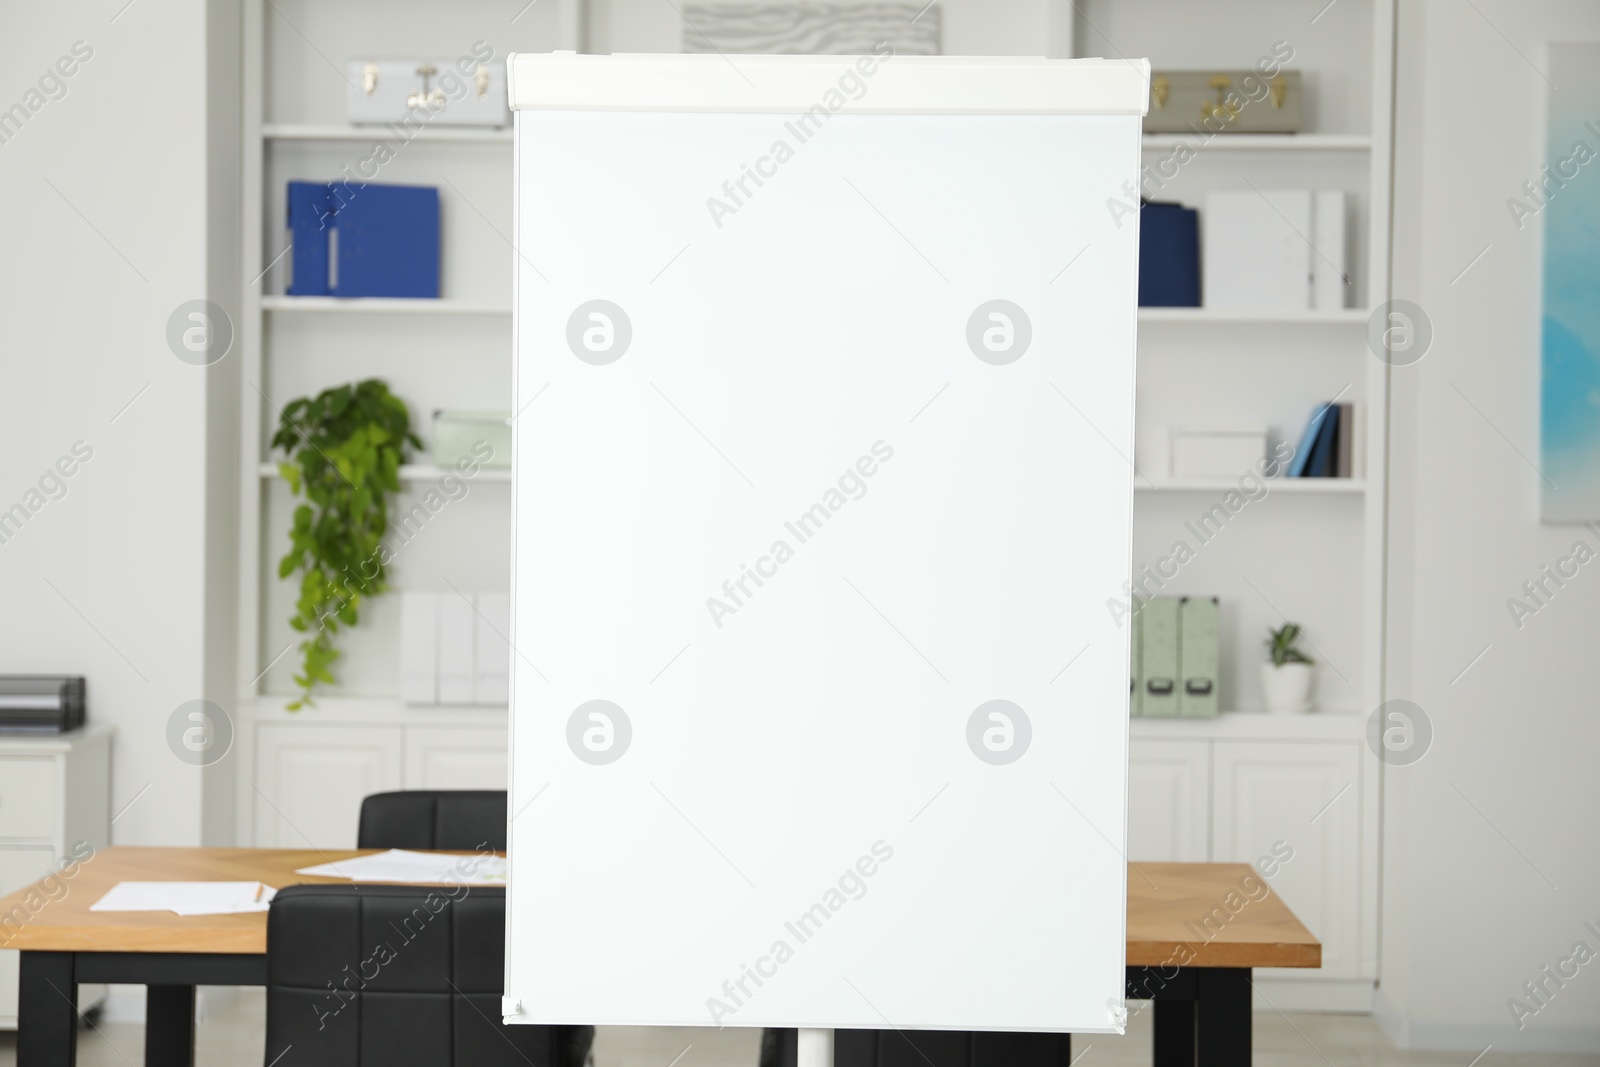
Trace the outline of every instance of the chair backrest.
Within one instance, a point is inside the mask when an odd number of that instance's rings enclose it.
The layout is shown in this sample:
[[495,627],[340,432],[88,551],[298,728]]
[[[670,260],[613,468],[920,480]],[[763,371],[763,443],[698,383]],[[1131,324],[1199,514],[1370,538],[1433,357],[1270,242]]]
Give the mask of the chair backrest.
[[507,849],[507,793],[503,790],[476,791],[400,791],[368,795],[362,802],[357,844],[358,848],[393,848],[423,850],[476,850],[484,847],[501,852]]
[[507,1026],[501,1024],[505,896],[503,887],[336,885],[297,885],[280,890],[270,905],[268,918],[266,1063],[284,1067],[358,1067],[369,1064],[477,1067],[582,1066],[593,1041],[593,1027]]
[[[1072,1060],[1070,1034],[942,1031],[835,1030],[834,1067],[1070,1067]],[[790,1029],[767,1029],[763,1033],[760,1067],[797,1067],[797,1031]]]

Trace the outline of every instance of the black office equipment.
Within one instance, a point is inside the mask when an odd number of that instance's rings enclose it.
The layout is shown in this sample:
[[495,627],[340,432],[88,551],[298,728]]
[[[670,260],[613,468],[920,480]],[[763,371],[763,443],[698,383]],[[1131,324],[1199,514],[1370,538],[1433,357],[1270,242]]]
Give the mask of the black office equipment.
[[0,732],[17,732],[57,734],[81,727],[85,721],[85,680],[83,676],[54,675],[0,675]]

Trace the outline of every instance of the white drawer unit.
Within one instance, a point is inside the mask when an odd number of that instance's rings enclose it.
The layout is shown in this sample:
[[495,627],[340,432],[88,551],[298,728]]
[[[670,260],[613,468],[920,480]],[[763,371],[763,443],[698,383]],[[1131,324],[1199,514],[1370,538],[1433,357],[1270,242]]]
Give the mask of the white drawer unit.
[[[110,842],[110,745],[113,728],[94,724],[66,734],[42,736],[0,734],[0,895],[8,894],[47,875],[89,849],[100,850]],[[0,949],[0,1029],[16,1029],[19,952]],[[88,1009],[104,997],[104,986],[80,986],[79,1009]],[[0,921],[0,945],[7,939],[6,926]]]

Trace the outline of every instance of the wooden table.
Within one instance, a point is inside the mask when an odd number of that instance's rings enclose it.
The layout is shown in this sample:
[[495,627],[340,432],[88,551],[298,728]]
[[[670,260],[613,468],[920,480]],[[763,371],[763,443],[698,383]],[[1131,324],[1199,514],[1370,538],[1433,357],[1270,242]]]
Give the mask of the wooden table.
[[[192,1064],[195,984],[265,985],[266,918],[264,914],[182,917],[167,912],[95,913],[88,908],[119,881],[200,880],[261,881],[272,886],[345,881],[294,874],[295,869],[367,854],[374,850],[295,850],[113,847],[102,850],[77,866],[63,893],[32,885],[0,900],[0,948],[22,950],[17,1067],[63,1067],[74,1062],[77,1024],[74,989],[79,982],[141,983],[148,987],[145,1062],[151,1067]],[[1249,1065],[1251,1054],[1251,969],[1257,967],[1319,967],[1320,944],[1248,864],[1136,864],[1129,867],[1126,959],[1126,998],[1156,1002],[1154,1062],[1161,1067],[1179,1064],[1213,1067]]]

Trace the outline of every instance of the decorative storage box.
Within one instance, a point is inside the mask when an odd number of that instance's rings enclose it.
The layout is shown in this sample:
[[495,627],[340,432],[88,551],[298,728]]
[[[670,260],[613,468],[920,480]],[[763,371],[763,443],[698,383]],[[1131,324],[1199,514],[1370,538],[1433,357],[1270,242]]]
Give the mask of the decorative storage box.
[[453,467],[462,461],[476,462],[485,467],[509,468],[511,464],[512,442],[509,412],[471,412],[435,410],[433,414],[433,457],[439,467]]
[[413,128],[430,125],[508,126],[510,119],[504,62],[480,62],[467,56],[457,60],[427,59],[353,60],[348,62],[347,118],[354,124],[400,123]]
[[1302,121],[1302,89],[1300,72],[1279,70],[1271,74],[1258,70],[1220,72],[1190,71],[1152,73],[1150,105],[1142,129],[1147,133],[1300,133]]

